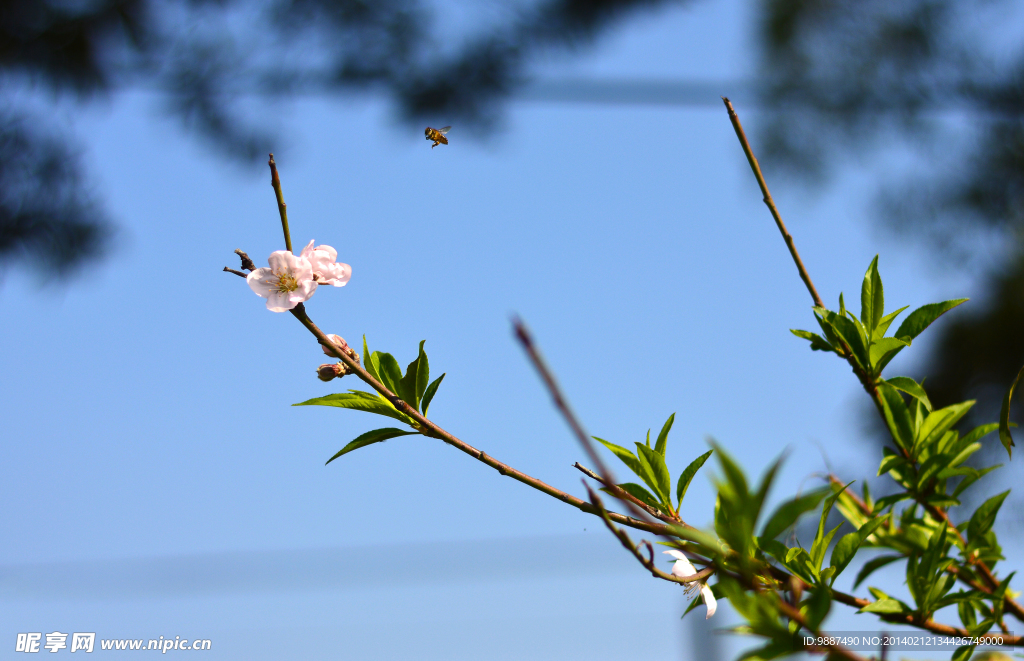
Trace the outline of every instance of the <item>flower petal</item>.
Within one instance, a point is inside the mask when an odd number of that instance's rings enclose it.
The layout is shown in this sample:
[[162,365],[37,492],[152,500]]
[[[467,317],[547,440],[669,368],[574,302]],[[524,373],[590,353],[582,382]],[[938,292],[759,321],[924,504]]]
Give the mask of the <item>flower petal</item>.
[[711,588],[705,584],[701,588],[701,596],[707,608],[706,619],[710,619],[715,613],[717,609],[717,602]]
[[276,288],[277,278],[275,277],[272,269],[266,267],[262,267],[250,272],[246,277],[247,282],[250,287],[258,296],[266,298],[270,295],[272,289]]

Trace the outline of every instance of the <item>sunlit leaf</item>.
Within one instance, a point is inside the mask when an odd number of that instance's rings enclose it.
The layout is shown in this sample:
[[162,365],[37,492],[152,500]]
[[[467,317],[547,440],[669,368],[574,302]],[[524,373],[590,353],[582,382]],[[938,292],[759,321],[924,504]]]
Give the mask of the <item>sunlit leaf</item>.
[[634,474],[643,479],[643,469],[640,464],[639,459],[631,452],[625,448],[595,436],[592,438],[602,444],[623,462]]
[[692,461],[680,475],[677,484],[676,493],[677,497],[677,501],[681,506],[689,485],[696,473],[703,465],[713,452],[713,450],[709,450]]
[[328,406],[368,412],[392,418],[413,426],[417,424],[413,419],[400,412],[386,400],[376,395],[360,391],[351,390],[346,393],[339,393],[311,399],[300,403],[293,404],[293,406],[300,406],[313,405]]
[[673,425],[674,421],[675,413],[672,413],[665,423],[657,438],[655,449],[663,458],[665,456],[667,443],[667,437]]
[[345,446],[337,453],[328,460],[325,465],[330,463],[339,457],[362,447],[397,437],[407,435],[417,434],[418,432],[409,431],[393,428],[383,428],[364,433],[356,438]]
[[861,292],[861,320],[870,337],[884,313],[884,295],[882,281],[877,267],[878,259],[877,254],[869,266],[863,280]]
[[923,387],[910,377],[898,376],[885,379],[888,384],[901,391],[910,395],[920,401],[930,413],[932,409],[932,405]]
[[910,343],[922,332],[941,315],[965,302],[970,299],[963,298],[925,305],[913,311],[902,323],[894,336]]
[[421,410],[424,416],[426,416],[428,411],[429,406],[439,386],[447,373],[443,373],[442,375],[432,382],[430,384],[426,389],[421,400]]

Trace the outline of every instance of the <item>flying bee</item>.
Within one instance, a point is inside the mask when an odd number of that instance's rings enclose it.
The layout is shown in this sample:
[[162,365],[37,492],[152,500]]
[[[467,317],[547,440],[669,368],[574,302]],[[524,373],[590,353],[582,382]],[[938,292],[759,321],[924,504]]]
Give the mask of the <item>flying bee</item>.
[[433,140],[432,149],[439,144],[449,144],[445,135],[451,128],[451,126],[447,126],[440,129],[434,129],[428,126],[425,130],[425,136],[428,141]]

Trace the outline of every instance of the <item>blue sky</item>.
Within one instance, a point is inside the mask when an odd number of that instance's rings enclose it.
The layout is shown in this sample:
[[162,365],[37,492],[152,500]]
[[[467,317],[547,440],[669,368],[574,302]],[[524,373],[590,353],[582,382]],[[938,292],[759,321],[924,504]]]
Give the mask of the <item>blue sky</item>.
[[[683,591],[649,579],[592,518],[510,480],[437,441],[407,436],[362,450],[324,467],[325,460],[358,434],[381,425],[367,414],[289,404],[361,384],[317,381],[313,371],[324,359],[315,341],[290,315],[270,313],[240,278],[219,272],[241,247],[260,265],[283,244],[268,172],[228,163],[161,112],[159,98],[137,91],[62,112],[82,141],[96,192],[122,228],[112,257],[66,284],[40,287],[28,274],[9,272],[2,290],[5,460],[0,468],[0,523],[7,532],[0,544],[0,639],[26,631],[96,631],[99,638],[211,637],[218,659],[326,658],[515,659],[695,658],[693,625],[681,622]],[[878,459],[862,438],[857,383],[843,363],[812,352],[787,329],[812,327],[811,304],[758,192],[723,109],[619,107],[511,102],[499,134],[486,138],[452,127],[449,146],[430,150],[419,128],[398,124],[383,99],[296,98],[253,113],[281,129],[279,163],[295,245],[329,243],[354,270],[348,287],[320,289],[306,307],[320,328],[409,362],[424,338],[433,374],[448,373],[431,408],[431,418],[470,444],[551,484],[580,495],[579,451],[510,333],[511,314],[525,319],[589,432],[627,446],[676,412],[667,459],[675,475],[715,437],[754,475],[788,447],[791,452],[774,499],[811,485],[824,455],[849,478],[873,474]],[[841,290],[855,301],[863,271],[878,251],[890,308],[970,295],[969,278],[937,271],[920,253],[873,229],[866,199],[872,179],[854,171],[821,191],[773,178],[771,162],[761,164],[821,295],[832,305]],[[578,58],[549,58],[535,68],[538,77],[563,75],[742,80],[751,74],[750,7],[739,1],[664,11],[634,20]],[[689,490],[684,516],[697,526],[711,522],[710,461]],[[756,144],[758,113],[737,93],[737,108]],[[712,624],[733,622],[727,608]]]

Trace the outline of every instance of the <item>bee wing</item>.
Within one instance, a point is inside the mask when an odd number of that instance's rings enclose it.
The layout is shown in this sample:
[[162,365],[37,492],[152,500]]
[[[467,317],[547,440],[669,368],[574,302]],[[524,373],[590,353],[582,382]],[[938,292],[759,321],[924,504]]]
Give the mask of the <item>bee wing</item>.
[[447,126],[440,129],[438,129],[438,132],[442,134],[446,134],[451,128],[451,126]]

